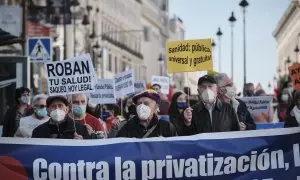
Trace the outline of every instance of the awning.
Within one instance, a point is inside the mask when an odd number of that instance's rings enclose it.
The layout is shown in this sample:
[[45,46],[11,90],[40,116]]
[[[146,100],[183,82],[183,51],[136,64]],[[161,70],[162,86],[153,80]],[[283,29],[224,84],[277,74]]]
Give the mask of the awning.
[[20,37],[17,37],[5,31],[0,28],[0,46],[9,45],[17,43],[21,43],[22,41]]

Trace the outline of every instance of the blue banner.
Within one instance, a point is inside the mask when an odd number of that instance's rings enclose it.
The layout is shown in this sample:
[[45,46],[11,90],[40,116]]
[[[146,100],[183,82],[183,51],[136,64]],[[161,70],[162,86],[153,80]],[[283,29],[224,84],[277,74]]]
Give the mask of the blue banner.
[[280,128],[284,128],[284,122],[279,122],[275,123],[271,122],[269,123],[256,123],[256,129],[269,129]]
[[132,179],[143,180],[162,179],[229,180],[300,180],[300,128],[290,128],[288,129],[276,129],[221,133],[203,134],[186,137],[135,139],[120,138],[116,139],[92,140],[68,140],[44,139],[0,138],[0,179],[15,180],[21,179],[54,180],[63,179],[68,180],[79,179],[90,180],[94,179],[99,180],[109,179],[114,180],[127,180]]

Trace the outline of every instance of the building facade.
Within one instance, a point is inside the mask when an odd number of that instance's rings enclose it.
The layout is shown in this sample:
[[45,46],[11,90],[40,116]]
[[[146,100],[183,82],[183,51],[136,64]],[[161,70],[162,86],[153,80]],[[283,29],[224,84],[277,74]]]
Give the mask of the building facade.
[[[277,25],[273,33],[274,38],[276,39],[277,45],[277,63],[278,67],[277,71],[279,77],[283,77],[287,75],[288,73],[288,66],[289,66],[293,63],[300,62],[299,55],[299,49],[298,52],[296,47],[300,48],[299,47],[300,23],[300,0],[292,0],[288,7],[285,11],[283,15]],[[288,58],[291,62],[289,63],[287,62]]]

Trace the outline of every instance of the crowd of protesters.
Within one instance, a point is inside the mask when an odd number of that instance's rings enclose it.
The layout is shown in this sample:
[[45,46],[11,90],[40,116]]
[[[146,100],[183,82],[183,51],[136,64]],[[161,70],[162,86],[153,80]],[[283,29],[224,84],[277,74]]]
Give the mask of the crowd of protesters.
[[[90,104],[86,94],[76,94],[65,96],[48,96],[44,94],[40,94],[31,98],[30,93],[30,89],[22,87],[15,90],[15,106],[10,107],[7,111],[3,120],[3,137],[51,138],[74,139],[97,139],[122,137],[135,138],[185,136],[203,133],[254,130],[256,129],[256,124],[248,110],[246,104],[240,99],[235,85],[229,77],[225,73],[220,73],[214,76],[206,75],[198,79],[198,101],[191,106],[189,99],[190,89],[185,89],[174,93],[169,103],[167,96],[161,92],[161,86],[158,84],[153,84],[151,89],[129,96],[116,104]],[[300,92],[295,92],[291,83],[287,81],[279,89],[275,98],[278,103],[276,109],[270,108],[269,113],[262,114],[261,117],[255,117],[261,121],[272,122],[274,115],[278,117],[279,121],[285,123],[285,127],[295,127],[300,125]],[[244,85],[243,96],[263,96],[267,95],[262,89],[256,90],[252,82]]]

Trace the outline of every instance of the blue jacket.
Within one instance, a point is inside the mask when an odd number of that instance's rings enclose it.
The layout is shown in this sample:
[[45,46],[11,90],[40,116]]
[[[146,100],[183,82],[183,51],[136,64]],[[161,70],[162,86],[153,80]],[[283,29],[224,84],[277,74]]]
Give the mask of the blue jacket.
[[237,110],[237,114],[240,122],[242,122],[246,124],[246,129],[249,130],[254,130],[256,129],[256,125],[252,117],[251,116],[250,112],[248,110],[246,105],[242,100],[238,99],[236,99],[239,103],[238,109]]

